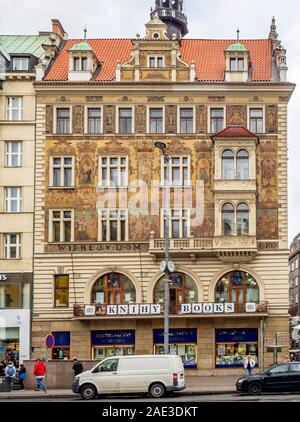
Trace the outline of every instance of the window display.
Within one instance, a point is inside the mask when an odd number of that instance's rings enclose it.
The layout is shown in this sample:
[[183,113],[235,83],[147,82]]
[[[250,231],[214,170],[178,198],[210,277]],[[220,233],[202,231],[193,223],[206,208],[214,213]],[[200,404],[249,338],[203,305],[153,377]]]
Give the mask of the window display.
[[19,360],[19,351],[20,347],[19,338],[19,328],[2,328],[0,331],[0,360],[12,360],[16,364]]
[[70,359],[70,332],[52,332],[55,342],[54,346],[52,350],[52,359],[55,360],[66,360]]
[[129,356],[134,355],[134,347],[132,346],[121,346],[123,347],[117,346],[109,346],[105,347],[93,347],[93,359],[96,360],[101,360],[109,357],[116,356]]
[[[196,350],[196,345],[171,345],[170,348],[170,354],[172,355],[176,355],[180,356],[183,362],[185,368],[193,368],[197,367]],[[159,345],[155,345],[155,354],[158,355],[163,355],[164,353],[164,346]]]

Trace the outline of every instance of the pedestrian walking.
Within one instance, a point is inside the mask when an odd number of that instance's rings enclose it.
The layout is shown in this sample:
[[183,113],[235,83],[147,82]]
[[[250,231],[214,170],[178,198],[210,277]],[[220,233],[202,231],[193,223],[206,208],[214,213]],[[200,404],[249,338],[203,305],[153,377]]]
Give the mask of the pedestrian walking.
[[256,364],[254,359],[250,356],[252,355],[248,355],[245,360],[244,362],[244,366],[246,373],[248,376],[252,376],[253,368],[254,368]]
[[19,377],[20,389],[23,390],[25,389],[24,385],[24,381],[26,378],[26,367],[22,364],[20,364],[19,373]]
[[0,377],[4,377],[5,375],[5,371],[6,365],[5,361],[2,360],[0,363]]
[[37,359],[36,363],[34,367],[34,375],[36,379],[36,387],[35,391],[42,391],[46,392],[46,389],[44,384],[44,380],[46,373],[46,366],[45,364],[41,359]]
[[13,388],[13,383],[16,376],[16,369],[14,365],[10,360],[8,363],[8,364],[5,369],[5,376],[6,392],[11,392]]
[[74,372],[75,377],[76,376],[82,373],[83,371],[83,367],[82,363],[77,360],[77,358],[73,358],[73,361],[74,363],[72,368]]

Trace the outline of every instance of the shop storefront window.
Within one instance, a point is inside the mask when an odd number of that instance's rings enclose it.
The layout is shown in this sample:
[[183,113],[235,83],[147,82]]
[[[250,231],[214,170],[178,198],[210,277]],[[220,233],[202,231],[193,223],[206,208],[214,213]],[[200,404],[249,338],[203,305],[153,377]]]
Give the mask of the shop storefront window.
[[0,328],[0,360],[10,360],[14,362],[14,363],[18,363],[19,359],[20,339],[19,328],[12,327],[14,328]]
[[122,274],[116,273],[111,273],[103,276],[97,280],[93,287],[91,300],[93,304],[100,304],[98,305],[107,304],[113,305],[124,304],[132,304],[136,302],[136,293],[135,288],[130,279]]
[[[170,329],[169,341],[170,343],[170,354],[180,356],[183,362],[185,368],[189,368],[192,369],[197,368],[197,329]],[[154,354],[164,354],[164,331],[160,329],[155,329],[153,332]]]
[[108,357],[117,356],[127,356],[134,355],[135,349],[135,330],[111,330],[109,331],[92,331],[91,333],[92,355],[92,359],[97,360],[101,360]]
[[255,361],[258,367],[258,329],[216,329],[216,368],[240,368],[244,367],[244,362],[247,356],[250,354]]
[[219,281],[216,286],[215,294],[215,298],[216,302],[225,302],[230,303],[243,304],[247,302],[259,302],[259,288],[257,283],[255,279],[248,273],[239,271],[234,271],[236,272],[231,272],[223,276]]
[[70,332],[51,332],[54,337],[55,342],[54,346],[52,350],[52,359],[55,360],[66,360],[70,359]]
[[[179,273],[175,273],[170,275],[170,279],[171,279],[169,291],[170,295],[170,313],[176,313],[180,306],[185,303],[197,303],[198,299],[198,294],[197,287],[195,283],[192,278],[185,274]],[[163,304],[164,300],[165,279],[163,276],[158,282],[155,287],[154,292],[154,303]]]

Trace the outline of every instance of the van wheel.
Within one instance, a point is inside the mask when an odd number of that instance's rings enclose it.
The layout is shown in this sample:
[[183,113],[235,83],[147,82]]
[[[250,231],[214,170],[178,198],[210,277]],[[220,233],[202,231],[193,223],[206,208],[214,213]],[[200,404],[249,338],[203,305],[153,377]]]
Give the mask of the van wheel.
[[154,398],[160,398],[164,396],[166,392],[164,385],[160,383],[154,383],[156,384],[152,384],[149,389],[149,394]]
[[85,385],[81,388],[81,396],[83,400],[91,400],[95,399],[97,394],[96,389],[93,385],[89,384]]
[[251,383],[248,388],[248,390],[249,394],[254,395],[260,395],[262,392],[262,387],[260,383]]

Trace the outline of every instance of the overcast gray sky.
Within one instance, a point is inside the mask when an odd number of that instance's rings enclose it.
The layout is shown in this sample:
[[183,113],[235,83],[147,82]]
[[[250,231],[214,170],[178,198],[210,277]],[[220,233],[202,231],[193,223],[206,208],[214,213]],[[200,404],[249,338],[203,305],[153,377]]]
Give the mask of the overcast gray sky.
[[[42,31],[50,30],[50,24],[51,18],[59,18],[69,36],[73,38],[83,37],[83,28],[87,25],[89,38],[135,37],[136,33],[144,34],[144,25],[149,19],[150,7],[154,5],[155,0],[53,0],[46,2],[39,0],[0,0],[0,34],[32,34]],[[185,9],[189,22],[189,38],[235,38],[237,26],[241,27],[241,38],[264,38],[268,36],[271,19],[274,14],[277,19],[277,25],[280,38],[287,49],[289,70],[288,79],[300,85],[300,0],[294,0],[205,0],[185,0]],[[300,89],[297,88],[290,103],[289,112],[289,227],[290,241],[300,230],[300,170],[300,140],[297,135],[300,131],[296,125],[300,115]]]

